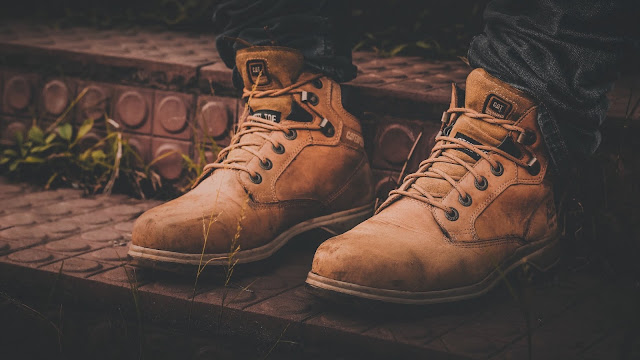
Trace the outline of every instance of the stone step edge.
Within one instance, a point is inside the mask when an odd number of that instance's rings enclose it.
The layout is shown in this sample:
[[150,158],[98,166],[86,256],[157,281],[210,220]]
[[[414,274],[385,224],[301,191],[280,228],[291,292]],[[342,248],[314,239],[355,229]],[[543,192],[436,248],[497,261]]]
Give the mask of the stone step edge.
[[[142,289],[102,282],[98,279],[75,276],[63,273],[57,273],[41,269],[21,266],[0,261],[0,284],[10,284],[11,289],[19,291],[28,299],[38,298],[49,293],[52,283],[56,286],[54,290],[63,295],[63,299],[100,311],[120,309],[127,310],[132,314],[136,312],[133,295],[134,290],[138,299],[143,323],[149,321],[158,326],[167,326],[180,331],[195,330],[205,334],[210,334],[220,318],[228,320],[219,324],[220,335],[233,336],[250,339],[266,344],[275,344],[285,335],[286,340],[294,340],[304,347],[345,346],[358,347],[364,352],[371,354],[404,354],[408,356],[418,356],[433,359],[467,359],[465,357],[444,351],[439,347],[421,347],[401,342],[369,337],[362,334],[350,333],[346,336],[341,336],[341,330],[314,324],[305,324],[306,318],[301,321],[287,319],[260,313],[224,307],[203,302],[193,301]],[[184,311],[166,311],[166,303],[174,309],[184,309]],[[15,279],[30,279],[22,284],[16,284]],[[119,267],[104,268],[102,272],[114,270]],[[187,323],[189,308],[191,312],[191,323]],[[225,316],[219,316],[221,309]]]

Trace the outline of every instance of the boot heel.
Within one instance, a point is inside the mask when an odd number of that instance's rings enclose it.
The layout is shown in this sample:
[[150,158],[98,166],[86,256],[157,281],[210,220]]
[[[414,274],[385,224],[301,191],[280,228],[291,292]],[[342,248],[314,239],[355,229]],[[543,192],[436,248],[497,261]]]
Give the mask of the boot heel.
[[559,238],[554,240],[549,244],[528,256],[524,259],[523,263],[527,263],[533,267],[537,270],[542,272],[546,272],[558,263],[560,259],[560,255],[561,251]]
[[360,210],[351,214],[338,217],[331,223],[320,227],[320,229],[324,230],[334,236],[341,234],[351,229],[373,215],[374,210],[373,206],[368,206],[361,210]]

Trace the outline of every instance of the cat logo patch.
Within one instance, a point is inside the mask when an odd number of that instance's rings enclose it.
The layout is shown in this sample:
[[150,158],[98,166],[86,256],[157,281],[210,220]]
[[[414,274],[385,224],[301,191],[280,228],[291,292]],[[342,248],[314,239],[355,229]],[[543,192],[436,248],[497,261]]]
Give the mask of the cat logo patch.
[[502,119],[506,118],[511,111],[513,105],[494,94],[491,94],[487,99],[484,107],[483,112],[494,117]]
[[260,86],[270,84],[271,81],[267,69],[267,65],[265,60],[251,60],[247,62],[247,71],[250,80],[252,84],[256,84]]

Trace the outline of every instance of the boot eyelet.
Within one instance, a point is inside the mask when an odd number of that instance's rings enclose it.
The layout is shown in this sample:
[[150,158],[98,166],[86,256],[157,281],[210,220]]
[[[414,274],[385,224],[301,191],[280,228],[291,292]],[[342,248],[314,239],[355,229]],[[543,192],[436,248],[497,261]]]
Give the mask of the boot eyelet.
[[541,169],[540,163],[539,161],[535,161],[534,163],[527,167],[527,170],[530,175],[535,176],[539,174]]
[[321,80],[320,79],[316,79],[312,81],[313,86],[317,88],[317,89],[321,89],[323,86],[323,84]]
[[319,99],[317,95],[313,93],[305,91],[302,91],[301,96],[301,101],[304,102],[308,102],[315,106],[316,105],[319,103]]
[[488,186],[488,182],[486,178],[483,176],[482,175],[480,183],[476,178],[474,181],[475,185],[477,189],[482,191],[486,190]]
[[289,133],[285,133],[284,137],[289,140],[293,140],[297,138],[297,131],[294,129],[290,129],[290,131]]
[[467,207],[471,205],[472,203],[472,199],[470,195],[468,193],[464,199],[460,194],[459,197],[459,201],[463,206]]
[[333,125],[325,118],[324,118],[320,125],[321,129],[321,132],[327,137],[333,137],[335,134],[335,129]]
[[273,164],[271,160],[267,158],[266,158],[264,162],[262,161],[259,162],[261,167],[262,168],[266,170],[270,170],[272,168]]
[[250,179],[253,183],[258,184],[260,184],[262,181],[262,176],[258,173],[256,171],[255,175],[250,175]]
[[492,165],[491,168],[491,170],[492,174],[496,176],[500,176],[504,173],[504,169],[503,165],[499,162],[495,162],[497,163],[497,167],[495,169]]
[[449,211],[445,211],[445,215],[447,219],[451,221],[455,221],[459,218],[459,214],[457,210],[455,208],[451,207]]
[[525,132],[520,134],[518,137],[517,142],[522,144],[525,145],[533,145],[537,140],[537,138],[536,133],[530,130],[525,130]]
[[282,144],[278,144],[278,146],[276,146],[272,145],[272,150],[277,154],[283,154],[285,151],[285,149],[283,145]]

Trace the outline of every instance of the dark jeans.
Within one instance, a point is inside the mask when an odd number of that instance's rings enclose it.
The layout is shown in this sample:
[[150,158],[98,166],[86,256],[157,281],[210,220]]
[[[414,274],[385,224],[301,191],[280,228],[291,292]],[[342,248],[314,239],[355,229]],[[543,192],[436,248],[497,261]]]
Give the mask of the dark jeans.
[[[597,148],[601,140],[599,128],[605,117],[608,106],[606,95],[617,78],[623,50],[628,39],[639,28],[633,0],[493,0],[484,12],[485,30],[471,41],[468,57],[472,67],[481,67],[498,78],[528,93],[540,103],[538,121],[556,169],[562,172],[570,167],[574,158],[592,154]],[[342,8],[344,1],[317,0],[313,2],[294,0],[232,0],[221,3],[214,13],[214,23],[223,31],[217,40],[218,51],[229,68],[234,68],[235,51],[243,45],[229,41],[226,37],[241,38],[255,45],[267,45],[275,41],[280,45],[298,49],[303,52],[308,66],[341,82],[353,79],[357,72],[351,61],[349,30],[345,26],[348,9]],[[242,85],[234,70],[236,85]]]

